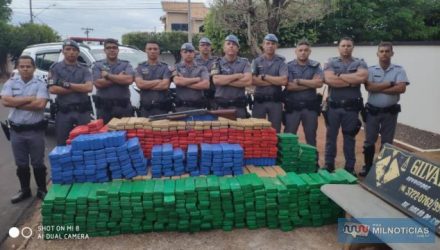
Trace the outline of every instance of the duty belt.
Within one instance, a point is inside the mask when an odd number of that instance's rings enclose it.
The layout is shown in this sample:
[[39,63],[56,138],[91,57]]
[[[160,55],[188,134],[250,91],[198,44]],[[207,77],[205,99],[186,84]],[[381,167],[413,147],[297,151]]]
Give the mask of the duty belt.
[[163,100],[155,100],[148,102],[141,101],[140,105],[144,110],[159,109],[168,111],[172,110],[172,103],[171,99],[167,98]]
[[281,99],[281,94],[276,93],[272,95],[267,95],[255,94],[254,97],[254,101],[258,103],[269,102],[281,102],[282,98]]
[[346,99],[337,101],[333,101],[329,100],[329,104],[330,108],[336,109],[338,108],[342,108],[348,111],[359,111],[363,109],[363,99],[361,98],[356,98],[354,99]]
[[57,111],[59,111],[62,113],[66,113],[70,112],[75,111],[82,113],[90,111],[92,111],[92,108],[91,103],[89,98],[89,101],[88,101],[84,103],[76,103],[60,105],[57,101],[56,103]]
[[120,99],[115,99],[103,98],[99,96],[95,95],[92,97],[94,102],[97,109],[100,109],[111,110],[111,108],[115,106],[123,108],[125,108],[130,104],[130,100],[128,98]]
[[202,109],[207,107],[207,102],[204,98],[200,100],[191,101],[187,101],[179,99],[176,99],[175,102],[176,107],[183,107],[181,106],[189,107],[193,107],[198,109]]
[[316,99],[316,100],[294,101],[294,100],[285,99],[284,101],[286,114],[287,113],[291,113],[294,111],[300,111],[304,109],[308,109],[309,110],[318,112],[319,115],[320,111],[320,107],[321,103]]
[[395,104],[388,107],[382,108],[374,106],[368,103],[367,103],[365,108],[368,113],[372,115],[376,115],[380,113],[384,113],[397,114],[400,112],[401,112],[401,105],[399,104]]
[[10,128],[16,132],[21,132],[35,130],[33,131],[44,130],[47,128],[48,122],[47,120],[42,120],[42,121],[32,124],[18,124],[11,121],[9,121],[10,127]]
[[234,99],[231,100],[223,98],[218,98],[218,97],[215,99],[218,106],[223,107],[232,107],[245,108],[247,105],[247,99],[244,95],[243,97],[241,97]]

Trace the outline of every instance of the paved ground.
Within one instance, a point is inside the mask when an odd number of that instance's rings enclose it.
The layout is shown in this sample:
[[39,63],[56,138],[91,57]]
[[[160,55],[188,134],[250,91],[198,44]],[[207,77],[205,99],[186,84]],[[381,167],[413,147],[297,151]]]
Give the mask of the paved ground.
[[[16,176],[16,169],[10,144],[7,140],[2,131],[0,131],[0,177],[0,190],[2,190],[2,194],[0,197],[0,224],[2,225],[0,228],[0,243],[7,237],[9,228],[17,223],[23,213],[30,208],[35,197],[35,196],[31,198],[18,204],[11,204],[10,199],[20,188],[18,180]],[[55,143],[54,136],[49,134],[46,141],[46,153],[54,147]],[[0,120],[2,121],[7,120],[8,110],[1,105],[0,106]],[[35,195],[36,185],[32,174],[31,179],[31,187]],[[2,88],[3,84],[0,84],[0,89]],[[47,163],[47,156],[46,158],[46,165]]]

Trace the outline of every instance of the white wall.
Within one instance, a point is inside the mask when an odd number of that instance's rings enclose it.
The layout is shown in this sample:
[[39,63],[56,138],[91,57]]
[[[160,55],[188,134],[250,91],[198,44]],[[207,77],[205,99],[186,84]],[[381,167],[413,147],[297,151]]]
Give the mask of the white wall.
[[[398,122],[420,129],[440,134],[440,46],[394,46],[394,50],[395,54],[392,60],[393,63],[403,66],[407,73],[410,83],[405,94],[401,95],[400,103],[402,106],[402,111],[399,115]],[[369,66],[377,63],[376,46],[355,46],[353,54],[354,57],[363,58]],[[312,49],[312,53],[310,58],[319,61],[323,65],[331,57],[337,56],[338,52],[336,47],[317,47]],[[294,58],[294,49],[290,48],[286,49],[278,49],[278,53],[286,57],[288,62]],[[367,96],[364,88],[362,88],[365,101]]]

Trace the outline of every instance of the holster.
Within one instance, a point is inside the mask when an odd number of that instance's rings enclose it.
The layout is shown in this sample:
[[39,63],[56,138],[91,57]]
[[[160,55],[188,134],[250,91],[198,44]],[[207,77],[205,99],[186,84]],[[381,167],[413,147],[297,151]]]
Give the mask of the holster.
[[317,112],[318,115],[320,115],[321,111],[322,95],[317,95],[317,98],[314,100],[310,100],[300,101],[290,100],[288,97],[284,98],[284,105],[286,113],[291,113],[295,111],[300,111],[304,109],[308,109],[308,110]]
[[9,121],[7,120],[3,122],[0,122],[2,129],[8,141],[10,140],[10,130],[9,130],[10,128]]
[[148,111],[154,109],[160,109],[164,110],[169,111],[173,110],[173,103],[171,98],[168,97],[162,100],[154,100],[150,102],[143,102],[141,99],[140,106],[141,108]]

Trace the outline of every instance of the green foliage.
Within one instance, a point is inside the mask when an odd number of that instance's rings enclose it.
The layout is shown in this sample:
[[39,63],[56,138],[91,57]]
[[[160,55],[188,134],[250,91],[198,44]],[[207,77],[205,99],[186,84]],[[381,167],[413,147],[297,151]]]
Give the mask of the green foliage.
[[321,43],[331,43],[337,40],[342,36],[348,36],[353,37],[356,42],[377,42],[382,40],[399,41],[413,41],[432,40],[439,39],[440,33],[440,5],[439,1],[431,0],[395,0],[391,1],[377,0],[359,0],[355,1],[347,0],[340,0],[337,11],[328,15],[317,24],[318,40]]
[[[160,44],[160,48],[162,52],[169,52],[173,54],[175,58],[176,62],[180,61],[180,48],[182,44],[188,42],[188,34],[185,32],[164,32],[160,33],[150,32],[133,32],[122,35],[122,42],[123,44],[135,46],[140,49],[143,50],[147,41],[155,41]],[[192,36],[192,42],[196,47],[201,36],[199,33]]]
[[10,8],[8,6],[11,2],[11,0],[0,0],[0,21],[8,21],[10,18],[11,12],[12,12]]

